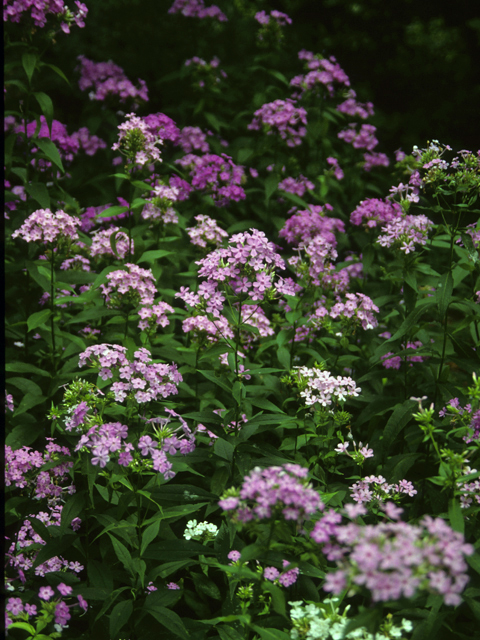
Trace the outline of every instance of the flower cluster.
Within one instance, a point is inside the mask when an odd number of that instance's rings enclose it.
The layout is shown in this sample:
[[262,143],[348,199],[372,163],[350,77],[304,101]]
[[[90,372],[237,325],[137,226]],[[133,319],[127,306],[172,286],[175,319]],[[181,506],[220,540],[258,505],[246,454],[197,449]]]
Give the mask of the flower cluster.
[[56,466],[51,467],[46,471],[35,471],[46,465],[53,462],[61,456],[70,456],[70,452],[67,448],[56,444],[53,438],[47,438],[47,444],[43,453],[34,450],[24,445],[21,449],[14,450],[9,446],[5,444],[5,483],[6,487],[13,486],[19,489],[29,488],[32,492],[35,499],[47,498],[50,506],[58,503],[64,493],[75,493],[75,487],[70,482],[68,474],[73,465],[72,461],[61,462]]
[[388,200],[373,199],[363,200],[350,215],[350,222],[358,227],[364,221],[367,228],[373,228],[377,226],[383,226],[401,216],[402,210],[399,204]]
[[123,402],[127,396],[132,397],[139,403],[143,403],[155,400],[159,397],[165,398],[178,392],[177,386],[183,380],[175,364],[170,365],[159,363],[153,363],[150,352],[143,347],[134,352],[134,361],[129,361],[126,355],[127,349],[118,345],[101,344],[89,346],[79,357],[79,368],[88,363],[99,369],[99,375],[103,381],[115,377],[127,382],[116,381],[112,384],[111,389],[117,402]]
[[177,143],[182,149],[185,154],[189,154],[196,150],[202,153],[209,153],[210,149],[206,135],[199,127],[187,126],[181,129]]
[[321,287],[325,289],[331,288],[336,291],[343,291],[347,287],[349,280],[349,275],[345,270],[335,273],[332,263],[336,259],[338,254],[333,245],[325,239],[323,235],[318,234],[306,242],[300,242],[297,248],[298,255],[289,258],[288,263],[293,269],[299,280],[303,281],[303,286],[308,287]]
[[319,91],[321,89],[326,88],[330,97],[334,96],[336,86],[340,86],[350,87],[350,83],[349,78],[337,62],[335,57],[331,56],[328,60],[320,55],[302,49],[298,54],[298,59],[306,61],[306,74],[295,76],[290,82],[291,86],[301,91],[294,93],[294,97],[300,98],[307,92]]
[[328,164],[332,167],[329,171],[333,172],[334,177],[338,180],[342,180],[344,177],[344,173],[341,167],[340,167],[338,159],[337,159],[333,157],[327,157],[326,160]]
[[88,9],[86,5],[78,0],[75,0],[77,11],[73,12],[65,5],[63,0],[47,1],[40,2],[37,0],[4,0],[3,7],[4,5],[3,14],[4,22],[10,21],[16,23],[20,22],[25,17],[30,18],[35,26],[42,28],[46,25],[48,16],[53,15],[61,21],[60,26],[64,33],[70,33],[70,27],[73,23],[81,29],[85,26],[84,19],[88,13]]
[[224,284],[230,287],[235,295],[247,294],[254,301],[261,301],[275,290],[283,292],[289,287],[281,278],[274,280],[276,268],[285,269],[285,263],[276,252],[273,243],[269,242],[264,233],[252,228],[251,233],[246,232],[232,236],[226,248],[218,248],[196,263],[200,265],[199,276],[208,279],[199,285],[198,291],[194,293],[188,288],[183,287],[175,296],[182,298],[190,307],[204,306],[207,312],[219,318],[225,299],[219,289],[219,285]]
[[108,273],[106,277],[107,283],[100,286],[108,306],[114,308],[118,308],[129,303],[134,306],[140,305],[152,305],[157,292],[154,277],[151,270],[141,268],[134,264],[126,263],[125,266],[129,271],[121,269]]
[[[118,464],[122,466],[127,467],[133,459],[131,453],[134,448],[132,444],[125,441],[128,436],[128,427],[118,422],[91,426],[81,437],[75,448],[75,451],[89,451],[93,454],[91,460],[92,464],[104,468],[111,458],[111,454],[115,454]],[[76,432],[82,432],[81,425],[76,425]]]
[[224,238],[228,238],[228,234],[222,229],[218,225],[215,220],[205,215],[201,214],[194,217],[197,223],[194,227],[189,227],[186,229],[192,244],[203,248],[207,248],[207,245],[217,246],[221,244]]
[[357,125],[354,123],[350,123],[347,128],[338,133],[338,138],[343,140],[347,143],[351,143],[354,148],[357,149],[365,148],[369,151],[373,150],[378,143],[378,141],[375,137],[376,127],[368,124],[362,124],[360,129],[357,133]]
[[195,55],[194,57],[185,61],[185,66],[191,69],[195,78],[194,86],[203,89],[206,87],[214,87],[227,77],[226,71],[218,68],[221,60],[215,55],[209,63]]
[[267,136],[277,132],[283,140],[285,140],[288,146],[292,147],[300,145],[307,132],[306,128],[307,120],[307,115],[306,110],[302,107],[295,107],[295,100],[291,99],[283,100],[278,99],[273,102],[265,104],[254,113],[254,118],[248,126],[248,130],[258,130],[263,129]]
[[133,102],[133,108],[137,108],[141,101],[148,102],[148,90],[145,81],[138,79],[139,86],[135,87],[125,74],[122,68],[116,65],[112,61],[96,63],[82,55],[78,56],[79,64],[76,70],[80,72],[79,87],[82,91],[90,89],[89,96],[90,100],[99,101],[104,101],[113,96],[118,96],[119,102],[124,103],[131,98]]
[[[477,469],[473,469],[466,465],[463,469],[463,474],[456,480],[456,489],[461,492],[460,501],[461,508],[465,509],[469,507],[474,503],[480,506],[480,481],[478,478],[470,482],[467,482],[465,476],[477,473]],[[477,422],[480,430],[480,410],[477,414]]]
[[[92,243],[90,247],[90,254],[92,257],[99,256],[114,256],[123,259],[129,254],[134,251],[134,242],[132,239],[130,247],[130,241],[128,235],[118,227],[114,226],[107,229],[98,229],[92,233]],[[111,241],[113,235],[115,238],[115,252],[114,252]]]
[[5,392],[5,412],[9,411],[13,412],[15,409],[14,405],[13,396],[12,395]]
[[303,175],[300,175],[296,178],[288,177],[281,181],[278,185],[278,189],[283,191],[297,195],[302,198],[306,190],[313,190],[315,187],[315,185]]
[[368,102],[364,104],[356,101],[356,93],[354,90],[350,89],[347,94],[347,99],[343,102],[337,105],[336,110],[342,113],[349,115],[353,117],[357,116],[363,119],[367,119],[369,117],[374,115],[374,106],[372,102]]
[[321,604],[310,603],[305,605],[302,601],[290,602],[290,617],[293,625],[290,635],[291,640],[337,640],[345,638],[347,640],[389,640],[394,638],[398,640],[405,637],[402,631],[409,632],[413,631],[413,625],[408,619],[402,619],[400,626],[396,626],[391,619],[391,615],[387,616],[387,620],[380,626],[380,631],[373,634],[367,631],[366,627],[359,627],[345,634],[346,628],[349,622],[347,614],[352,605],[347,605],[340,616],[339,610],[340,598],[333,597],[324,600]]
[[40,241],[44,243],[57,243],[61,240],[78,240],[78,234],[77,229],[80,225],[82,221],[67,214],[62,209],[53,214],[50,209],[40,209],[33,212],[17,230],[12,233],[12,238],[20,237],[27,242],[33,242]]
[[[441,519],[425,516],[418,525],[411,525],[398,520],[402,510],[389,501],[384,505],[386,513],[394,522],[371,525],[359,525],[352,522],[340,526],[341,516],[333,512],[328,513],[316,523],[311,536],[318,544],[324,544],[323,551],[329,560],[337,561],[338,570],[327,574],[324,590],[338,594],[346,588],[357,589],[364,587],[370,591],[373,602],[395,600],[402,597],[411,598],[420,590],[441,595],[445,603],[456,606],[461,603],[460,595],[468,581],[467,566],[463,556],[473,554],[473,545],[465,544],[463,535],[454,531]],[[364,505],[352,505],[351,515],[366,514]]]
[[174,0],[174,2],[168,11],[169,14],[173,14],[181,12],[185,17],[196,17],[202,19],[209,17],[217,19],[220,22],[225,22],[228,20],[224,13],[216,5],[212,5],[209,7],[205,7],[203,0]]
[[[406,362],[410,363],[409,366],[413,366],[413,362],[423,362],[424,358],[423,356],[410,354],[403,356],[400,355],[394,356],[392,352],[389,352],[382,356],[382,366],[388,369],[400,369],[402,362]],[[414,341],[412,342],[407,342],[406,349],[414,350],[422,347],[423,345],[421,341]],[[389,331],[381,335],[385,337],[390,337]],[[406,348],[403,345],[402,349]]]
[[308,210],[297,210],[295,207],[288,212],[295,212],[286,222],[284,226],[279,232],[279,237],[284,238],[290,244],[298,245],[301,243],[307,243],[317,236],[321,236],[326,242],[335,247],[337,243],[335,232],[341,233],[345,233],[345,226],[342,220],[324,215],[325,209],[330,210],[333,208],[329,205],[310,205]]
[[127,164],[144,166],[144,165],[161,161],[160,152],[157,146],[163,144],[163,139],[167,136],[162,136],[161,133],[164,127],[160,127],[156,121],[150,122],[145,118],[141,118],[132,113],[126,115],[127,120],[118,127],[119,131],[118,140],[112,147],[112,150],[118,150],[125,156]]
[[216,342],[220,339],[233,339],[235,335],[226,318],[223,316],[216,317],[214,321],[210,320],[207,316],[201,315],[188,317],[183,321],[182,326],[184,333],[193,332],[193,339],[202,343],[206,341],[210,343]]
[[318,494],[311,486],[307,479],[308,470],[296,464],[286,464],[281,467],[277,466],[262,469],[256,466],[244,480],[240,491],[234,490],[227,491],[219,502],[220,507],[226,512],[235,512],[230,515],[243,524],[253,520],[263,520],[281,516],[287,520],[297,521],[298,526],[302,524],[305,518],[323,509],[323,505]]
[[141,319],[137,326],[143,331],[154,330],[158,324],[163,327],[169,326],[170,322],[166,314],[174,312],[174,309],[168,304],[164,302],[160,302],[151,306],[142,306],[138,312],[138,314]]
[[193,188],[201,191],[205,191],[211,195],[216,205],[220,207],[227,206],[232,201],[236,202],[245,199],[245,191],[241,185],[244,178],[244,170],[242,166],[235,165],[230,156],[223,154],[220,156],[212,154],[206,154],[202,156],[188,154],[175,162],[184,168],[189,169],[192,179],[191,184]]
[[214,539],[218,532],[218,527],[215,525],[206,521],[199,523],[195,520],[190,520],[188,522],[183,535],[186,540],[196,540],[204,542]]
[[[68,628],[67,623],[71,618],[70,609],[78,605],[85,612],[88,608],[88,603],[81,595],[77,595],[77,602],[69,605],[62,599],[72,595],[72,587],[62,582],[56,588],[60,595],[56,594],[53,588],[49,586],[40,587],[37,596],[41,601],[39,605],[24,603],[21,598],[15,597],[8,598],[6,606],[5,629],[21,628],[36,636],[35,624],[37,630],[44,629],[46,625],[53,621],[56,633],[47,637],[59,637],[63,628]],[[33,616],[37,616],[37,621],[32,620]],[[40,611],[37,610],[40,605]]]
[[364,153],[364,157],[365,163],[363,166],[364,171],[370,172],[373,167],[380,166],[385,166],[385,167],[389,166],[390,162],[387,156],[383,153],[374,152],[372,153]]
[[294,375],[297,385],[300,390],[300,396],[304,398],[306,406],[320,405],[324,407],[330,406],[334,403],[344,403],[348,397],[356,397],[361,393],[361,388],[357,387],[353,379],[349,377],[332,376],[330,372],[317,368],[310,368],[302,366],[294,368]]
[[406,254],[415,251],[415,245],[426,245],[428,233],[433,228],[433,222],[421,213],[420,215],[407,215],[396,218],[390,222],[386,223],[382,230],[383,234],[378,237],[377,243],[384,247],[394,247],[398,248]]
[[[277,568],[272,566],[273,567],[266,567],[263,571],[263,576],[265,579],[285,587],[290,587],[296,582],[300,572],[299,568],[297,567],[280,572]],[[290,562],[287,560],[283,560],[282,563],[284,569],[290,566]]]
[[370,503],[381,504],[388,500],[398,501],[403,493],[411,497],[417,494],[412,483],[404,479],[395,484],[389,484],[383,476],[372,476],[365,477],[353,484],[350,488],[351,495],[354,501],[358,503]]
[[256,13],[254,17],[261,25],[268,25],[272,19],[280,26],[284,26],[292,23],[292,21],[288,15],[276,10],[272,10],[268,16],[264,10]]
[[321,303],[316,306],[315,312],[310,318],[311,323],[315,326],[322,326],[327,318],[334,319],[340,319],[343,325],[349,328],[356,325],[361,325],[364,330],[370,330],[379,325],[374,313],[379,313],[379,309],[368,296],[360,293],[356,294],[346,292],[344,302],[338,297],[337,302],[329,308]]
[[172,186],[167,186],[161,183],[157,183],[154,187],[150,197],[142,210],[142,218],[148,220],[159,221],[165,225],[170,223],[174,224],[178,224],[178,216],[175,210],[172,206],[179,198],[179,188]]

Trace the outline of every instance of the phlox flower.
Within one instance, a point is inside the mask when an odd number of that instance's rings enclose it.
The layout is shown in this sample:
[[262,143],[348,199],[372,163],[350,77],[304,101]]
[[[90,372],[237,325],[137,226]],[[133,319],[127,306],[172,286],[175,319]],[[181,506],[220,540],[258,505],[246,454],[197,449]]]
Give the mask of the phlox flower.
[[17,230],[12,233],[12,238],[20,237],[27,242],[57,243],[61,240],[78,240],[78,235],[77,229],[81,224],[80,220],[71,216],[60,210],[53,214],[50,209],[40,209],[33,212]]

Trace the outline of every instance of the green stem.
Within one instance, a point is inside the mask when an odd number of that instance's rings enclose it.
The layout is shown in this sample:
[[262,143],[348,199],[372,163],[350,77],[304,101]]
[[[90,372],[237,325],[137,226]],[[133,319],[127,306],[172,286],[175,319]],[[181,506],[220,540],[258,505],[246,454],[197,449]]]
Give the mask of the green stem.
[[56,346],[55,340],[54,319],[54,313],[55,305],[54,307],[55,284],[54,261],[54,252],[52,246],[51,251],[51,315],[51,330],[52,352],[52,361],[53,371],[56,372],[56,362],[55,358]]

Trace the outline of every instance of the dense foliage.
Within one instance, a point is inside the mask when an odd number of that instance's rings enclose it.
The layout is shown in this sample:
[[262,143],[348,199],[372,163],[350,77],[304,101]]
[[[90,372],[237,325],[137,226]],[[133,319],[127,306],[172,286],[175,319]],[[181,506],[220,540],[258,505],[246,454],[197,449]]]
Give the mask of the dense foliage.
[[[480,394],[480,296],[479,223],[480,152],[420,139],[412,149],[390,149],[375,126],[375,105],[357,87],[328,39],[312,51],[297,44],[294,1],[276,8],[251,0],[224,0],[219,6],[188,0],[159,5],[166,63],[141,58],[142,46],[114,25],[106,43],[99,41],[101,18],[81,2],[4,0],[6,47],[5,89],[6,414],[6,626],[9,638],[168,639],[272,640],[338,638],[473,638],[480,619],[479,492]],[[102,50],[117,37],[131,56],[127,67]],[[131,4],[140,15],[151,4],[139,0]],[[149,38],[155,21],[141,23]]]

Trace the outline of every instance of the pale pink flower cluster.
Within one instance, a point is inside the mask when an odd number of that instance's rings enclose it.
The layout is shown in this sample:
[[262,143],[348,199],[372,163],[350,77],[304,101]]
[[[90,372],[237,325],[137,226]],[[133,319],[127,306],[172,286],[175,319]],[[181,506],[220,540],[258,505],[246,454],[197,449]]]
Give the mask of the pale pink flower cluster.
[[285,464],[281,466],[276,466],[264,468],[256,467],[244,478],[242,486],[238,492],[227,491],[219,502],[219,506],[225,511],[232,512],[231,516],[244,524],[250,521],[281,517],[294,521],[300,526],[305,518],[323,509],[323,504],[318,493],[311,486],[307,478],[308,470],[296,464]]
[[354,90],[350,89],[347,94],[347,99],[343,102],[336,106],[336,110],[342,113],[344,113],[353,117],[358,116],[363,119],[367,119],[369,117],[374,115],[374,106],[372,102],[360,103],[356,101],[356,93]]
[[126,355],[127,349],[118,345],[101,344],[89,346],[79,357],[79,367],[83,366],[88,362],[92,366],[99,369],[99,375],[104,381],[116,377],[127,382],[113,382],[111,389],[117,402],[123,402],[127,396],[132,396],[139,404],[155,400],[159,397],[165,398],[178,393],[177,386],[183,379],[175,364],[170,365],[153,362],[149,351],[142,347],[134,353],[134,361],[129,361]]
[[350,222],[355,225],[360,226],[363,221],[367,228],[374,228],[377,226],[383,226],[387,223],[392,221],[403,214],[401,207],[398,203],[387,200],[382,200],[373,198],[362,201],[350,215]]
[[247,128],[250,130],[260,130],[263,128],[267,135],[278,133],[290,148],[300,145],[307,132],[306,126],[307,122],[307,111],[302,107],[295,107],[295,100],[289,98],[285,100],[278,99],[272,102],[264,104],[261,108],[254,112],[254,118]]
[[300,384],[303,389],[299,395],[304,398],[306,406],[320,405],[324,407],[330,406],[334,403],[343,403],[350,397],[356,397],[361,393],[361,388],[357,387],[353,379],[349,377],[332,376],[330,372],[315,368],[301,367],[294,367]]
[[318,54],[317,55],[302,49],[298,54],[298,59],[306,61],[307,74],[295,76],[290,82],[291,86],[299,89],[300,91],[293,94],[294,97],[301,98],[308,91],[318,90],[325,87],[329,93],[330,97],[334,96],[336,86],[342,86],[349,87],[350,83],[349,78],[337,62],[335,57],[331,56],[327,59]]
[[151,306],[142,306],[138,312],[140,319],[141,319],[137,326],[142,330],[146,330],[154,328],[157,324],[163,327],[169,326],[170,322],[166,314],[175,312],[172,306],[164,302],[160,302]]
[[100,285],[101,290],[109,307],[117,307],[129,302],[135,306],[139,304],[144,305],[152,305],[157,294],[154,275],[150,269],[143,269],[134,264],[126,263],[125,266],[128,271],[122,269],[111,272],[106,275],[108,283]]
[[326,242],[335,247],[337,243],[335,232],[341,233],[345,233],[345,226],[343,221],[325,215],[325,210],[332,210],[331,205],[309,205],[308,210],[299,210],[295,207],[290,210],[289,213],[294,212],[294,215],[288,218],[284,226],[279,232],[279,237],[284,238],[290,244],[298,245],[301,243],[307,243],[320,234]]
[[[124,259],[126,255],[130,253],[130,244],[128,236],[125,232],[121,231],[119,227],[114,226],[106,229],[101,229],[97,230],[92,233],[92,243],[90,249],[90,253],[91,257],[109,255]],[[111,237],[114,233],[116,236],[116,255],[111,245]],[[134,252],[134,241],[132,240],[131,252]]]
[[[85,26],[84,19],[88,13],[88,9],[86,5],[78,0],[75,0],[76,12],[72,12],[64,3],[64,0],[4,0],[3,5],[3,16],[4,22],[10,21],[16,23],[20,22],[24,17],[31,18],[36,27],[42,28],[46,25],[48,16],[53,15],[62,21],[60,27],[64,33],[70,33],[70,27],[73,23],[81,29]],[[28,16],[24,16],[25,12]]]
[[300,174],[297,178],[289,177],[282,180],[278,185],[278,189],[283,191],[297,195],[302,198],[306,190],[313,190],[316,186],[309,180],[304,176]]
[[[396,521],[374,525],[363,525],[352,523],[341,525],[341,515],[331,510],[316,523],[310,536],[318,543],[324,545],[322,549],[328,559],[336,561],[338,570],[327,574],[324,590],[338,594],[344,590],[365,588],[370,591],[373,602],[397,600],[403,597],[412,599],[420,590],[441,595],[446,605],[458,606],[462,601],[460,595],[469,580],[467,573],[468,566],[463,557],[473,554],[474,546],[465,543],[463,535],[451,529],[443,520],[426,516],[415,526],[398,520],[402,510],[389,501],[383,506],[387,516]],[[367,509],[359,503],[345,510],[353,516],[365,515]]]
[[160,221],[164,224],[178,224],[178,214],[172,206],[179,198],[179,188],[161,184],[156,184],[151,194],[151,198],[143,208],[142,213],[142,218],[148,220]]
[[163,138],[160,136],[157,128],[148,124],[145,118],[141,118],[132,113],[126,115],[126,121],[118,126],[119,132],[118,141],[113,144],[112,150],[120,150],[127,159],[127,163],[137,164],[142,166],[161,161],[160,151],[157,146],[163,144]]
[[173,14],[181,12],[185,17],[196,17],[202,19],[207,18],[207,17],[216,19],[220,22],[225,22],[228,20],[225,14],[216,5],[212,5],[209,7],[205,7],[203,0],[174,0],[174,2],[168,11],[169,14]]
[[336,302],[329,308],[322,303],[318,304],[314,314],[311,317],[311,323],[315,326],[323,326],[325,318],[340,319],[350,325],[355,324],[360,324],[364,330],[369,330],[378,326],[378,320],[373,313],[379,313],[379,309],[368,296],[360,293],[356,294],[346,292],[344,302],[338,297]]
[[79,65],[76,70],[80,72],[79,88],[83,91],[91,88],[89,95],[90,100],[103,101],[112,96],[118,96],[120,102],[124,103],[129,99],[133,99],[133,108],[139,107],[139,101],[148,101],[148,90],[145,81],[138,79],[139,86],[135,87],[125,74],[122,68],[115,64],[112,61],[96,63],[82,55],[77,58],[79,61]]
[[208,216],[201,214],[194,217],[197,223],[194,227],[189,227],[186,229],[192,244],[203,248],[207,248],[207,245],[212,245],[217,246],[221,244],[224,238],[228,238],[228,234],[222,229],[218,225],[216,221]]
[[404,479],[395,484],[389,484],[383,476],[375,476],[371,475],[363,478],[349,487],[352,499],[358,503],[370,503],[368,502],[382,503],[389,499],[396,501],[402,494],[412,497],[418,493],[411,482]]
[[350,123],[348,128],[343,130],[338,133],[338,138],[343,140],[347,143],[351,143],[355,149],[365,148],[369,151],[373,150],[378,145],[378,140],[375,136],[376,129],[373,125],[365,124],[361,125],[360,131],[357,131],[357,123]]
[[310,240],[299,244],[297,250],[299,255],[291,257],[288,262],[293,269],[298,278],[303,281],[305,287],[323,287],[323,289],[330,289],[336,292],[343,291],[348,287],[349,281],[349,275],[346,269],[335,272],[333,264],[337,257],[337,252],[332,244],[326,240],[322,235],[316,235]]
[[33,242],[40,241],[44,243],[55,243],[63,239],[78,240],[78,235],[77,228],[82,224],[80,220],[71,216],[60,210],[53,214],[50,209],[39,209],[32,213],[17,230],[12,233],[12,238],[20,237],[27,242]]
[[187,126],[181,129],[177,145],[181,147],[185,154],[190,154],[195,150],[204,153],[209,153],[210,149],[206,135],[199,127]]
[[82,255],[78,254],[73,257],[67,259],[63,261],[60,267],[61,270],[67,270],[71,269],[75,271],[82,271],[87,272],[91,271],[90,261]]
[[406,254],[415,251],[415,245],[419,245],[424,246],[427,242],[428,233],[433,227],[433,222],[421,213],[420,215],[407,215],[396,218],[384,226],[382,230],[384,233],[378,237],[377,243],[384,247],[394,247],[398,248]]
[[184,333],[192,332],[194,338],[198,340],[200,338],[205,339],[211,343],[218,341],[220,339],[234,339],[235,335],[230,325],[225,317],[223,316],[216,317],[214,321],[210,320],[207,316],[201,315],[196,315],[185,319],[182,324],[182,326]]
[[276,22],[279,26],[284,26],[292,24],[292,20],[288,15],[277,10],[272,10],[269,15],[263,10],[256,13],[254,17],[261,25],[268,25],[271,19]]

